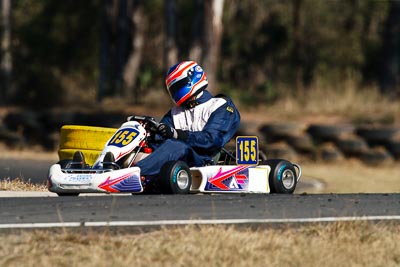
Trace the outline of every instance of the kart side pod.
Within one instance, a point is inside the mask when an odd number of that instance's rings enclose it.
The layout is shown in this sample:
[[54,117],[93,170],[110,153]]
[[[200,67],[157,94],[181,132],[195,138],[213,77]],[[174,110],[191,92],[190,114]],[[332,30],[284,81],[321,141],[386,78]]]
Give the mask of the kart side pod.
[[236,166],[228,165],[218,166],[194,167],[190,169],[192,178],[191,192],[216,193],[271,193],[292,194],[296,187],[298,181],[301,175],[301,169],[299,165],[291,163],[287,160],[275,159],[262,162],[262,164],[255,166]]

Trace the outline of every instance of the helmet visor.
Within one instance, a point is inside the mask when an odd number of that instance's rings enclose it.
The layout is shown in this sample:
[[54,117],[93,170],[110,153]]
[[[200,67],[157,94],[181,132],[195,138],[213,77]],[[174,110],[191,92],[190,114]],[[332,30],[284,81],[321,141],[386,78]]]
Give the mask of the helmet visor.
[[173,84],[169,87],[169,91],[171,96],[173,100],[177,103],[189,93],[190,93],[191,89],[190,82],[191,82],[190,78],[186,77],[182,79]]

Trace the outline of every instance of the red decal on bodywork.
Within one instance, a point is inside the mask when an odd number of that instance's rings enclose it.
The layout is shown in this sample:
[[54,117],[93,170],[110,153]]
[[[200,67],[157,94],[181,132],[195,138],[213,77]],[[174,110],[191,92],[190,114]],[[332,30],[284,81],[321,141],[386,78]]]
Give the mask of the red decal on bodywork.
[[111,187],[115,184],[118,183],[127,178],[130,177],[131,174],[126,174],[126,175],[116,178],[112,180],[110,180],[110,176],[102,183],[98,186],[98,187],[103,189],[109,192],[115,192],[113,193],[119,192],[119,191]]
[[210,178],[209,178],[208,182],[222,190],[227,190],[230,188],[224,184],[223,183],[224,180],[241,171],[249,167],[247,166],[239,166],[224,172],[222,172],[222,167],[219,169],[216,175]]
[[238,183],[240,184],[244,184],[244,183],[247,178],[247,176],[243,174],[235,174],[235,177]]

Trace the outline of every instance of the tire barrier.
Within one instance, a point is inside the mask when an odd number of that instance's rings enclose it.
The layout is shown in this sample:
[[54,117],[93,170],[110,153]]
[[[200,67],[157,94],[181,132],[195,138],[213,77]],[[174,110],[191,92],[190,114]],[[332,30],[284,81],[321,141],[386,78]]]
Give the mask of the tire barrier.
[[308,127],[307,131],[313,138],[314,142],[319,143],[328,142],[332,141],[333,143],[341,137],[354,131],[354,128],[350,125],[338,125],[340,126],[332,125],[323,125],[313,124]]
[[[249,121],[242,121],[237,135],[258,135],[260,148],[268,158],[281,156],[287,158],[305,157],[309,159],[338,160],[342,158],[357,158],[368,164],[377,164],[394,161],[400,161],[400,126],[380,126],[341,124],[310,124],[294,122],[283,122],[265,123],[260,125]],[[87,160],[96,157],[117,127],[126,121],[127,116],[132,115],[121,112],[88,112],[57,110],[41,111],[11,110],[0,115],[0,142],[12,149],[18,149],[33,146],[39,146],[46,150],[51,151],[59,150],[60,157],[71,159],[75,150],[83,150]],[[75,125],[94,125],[102,127],[82,126],[72,126]],[[64,125],[70,126],[64,126],[60,136],[60,128]]]
[[400,160],[400,139],[398,140],[390,140],[386,145],[386,149],[393,155],[396,160]]
[[290,123],[277,123],[265,124],[260,128],[260,132],[268,133],[264,136],[264,137],[267,142],[274,142],[284,140],[292,136],[300,135],[304,132],[305,126],[305,125],[297,123],[293,123],[289,122]]
[[63,109],[57,109],[38,111],[34,110],[16,109],[11,109],[0,113],[0,141],[9,147],[18,149],[22,147],[33,146],[39,146],[48,151],[53,151],[59,148],[60,136],[60,128],[64,125],[82,125],[108,127],[119,127],[126,119],[131,114],[117,111],[113,112],[95,111],[71,111]]
[[88,126],[66,125],[61,128],[60,135],[60,143],[58,152],[59,160],[71,159],[76,151],[79,150],[84,154],[86,162],[90,165],[94,163],[100,154],[103,148],[106,143],[111,137],[117,129],[115,128],[98,127]]
[[115,128],[96,127],[88,126],[66,125],[61,128],[60,135],[60,142],[59,149],[73,149],[96,150],[102,150],[105,144],[111,137],[117,129]]
[[305,157],[313,160],[336,161],[348,158],[356,158],[369,165],[375,165],[393,162],[395,160],[400,160],[400,127],[389,127],[385,126],[379,127],[361,126],[357,127],[349,124],[338,125],[312,124],[305,128],[303,124],[289,123],[288,125],[273,123],[261,125],[258,130],[259,138],[266,143],[266,154],[268,158],[273,158],[277,156],[281,156],[295,161],[299,157]]

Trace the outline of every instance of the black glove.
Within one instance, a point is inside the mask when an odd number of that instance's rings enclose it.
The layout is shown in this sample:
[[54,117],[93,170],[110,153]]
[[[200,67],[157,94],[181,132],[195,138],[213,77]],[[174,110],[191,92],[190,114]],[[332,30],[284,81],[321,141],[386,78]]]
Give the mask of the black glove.
[[157,133],[163,137],[164,138],[177,138],[177,133],[175,129],[166,124],[162,123],[158,126],[157,131]]
[[176,139],[185,140],[187,139],[187,133],[181,130],[177,130],[173,128],[166,124],[162,123],[158,126],[157,131],[157,133],[161,136],[166,139],[172,138]]

